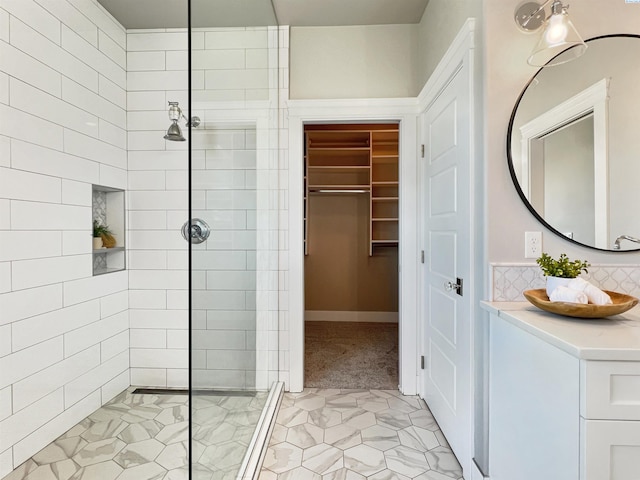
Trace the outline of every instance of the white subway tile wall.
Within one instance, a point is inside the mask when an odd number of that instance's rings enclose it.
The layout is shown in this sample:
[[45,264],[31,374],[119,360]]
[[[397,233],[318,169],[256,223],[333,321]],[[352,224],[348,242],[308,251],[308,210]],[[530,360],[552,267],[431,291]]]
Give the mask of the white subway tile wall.
[[[185,143],[167,142],[162,138],[168,125],[167,101],[179,101],[188,114],[202,117],[197,150],[193,152],[194,184],[192,203],[196,215],[207,218],[214,230],[212,241],[194,252],[194,305],[193,322],[201,348],[193,357],[204,385],[267,388],[277,378],[288,382],[287,327],[286,296],[287,270],[285,234],[277,220],[286,210],[286,166],[286,100],[288,96],[288,28],[204,29],[192,33],[194,112],[187,112],[187,30],[126,31],[94,0],[0,0],[0,373],[0,477],[131,384],[146,386],[186,387],[188,379],[188,250],[178,231],[187,217],[187,152]],[[91,277],[91,183],[127,190],[129,271]]]
[[[278,247],[277,220],[279,201],[277,178],[278,163],[268,159],[278,156],[278,135],[269,134],[280,126],[274,111],[278,106],[277,64],[269,65],[268,58],[278,59],[278,28],[238,28],[234,29],[202,29],[192,32],[192,78],[194,109],[190,112],[187,100],[187,30],[172,29],[148,31],[132,30],[127,33],[127,103],[128,147],[129,303],[131,310],[131,379],[133,385],[187,387],[188,311],[188,245],[181,237],[180,228],[188,218],[188,159],[186,143],[168,142],[162,139],[169,125],[167,110],[169,101],[178,101],[186,116],[200,115],[203,124],[193,131],[192,178],[192,216],[202,218],[213,228],[209,241],[193,248],[193,337],[194,381],[199,387],[222,388],[267,388],[278,376]],[[277,193],[271,198],[268,193],[271,188]],[[189,133],[180,120],[185,136]]]
[[91,183],[123,188],[126,183],[126,34],[94,0],[24,0],[0,2],[0,478],[129,385],[129,317],[128,278],[125,272],[92,278],[91,231]]

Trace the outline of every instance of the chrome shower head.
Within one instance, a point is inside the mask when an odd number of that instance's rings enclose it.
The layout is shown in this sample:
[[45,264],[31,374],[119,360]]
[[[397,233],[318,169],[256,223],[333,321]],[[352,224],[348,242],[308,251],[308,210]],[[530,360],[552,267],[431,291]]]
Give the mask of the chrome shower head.
[[169,107],[168,114],[172,124],[170,125],[164,138],[171,141],[184,141],[186,140],[182,133],[180,126],[178,125],[178,121],[182,118],[186,121],[185,126],[198,127],[200,123],[200,118],[196,116],[187,119],[180,108],[178,102],[169,102]]
[[173,120],[172,123],[168,129],[164,139],[172,141],[184,141],[186,140],[182,134],[182,132],[178,124],[177,120]]

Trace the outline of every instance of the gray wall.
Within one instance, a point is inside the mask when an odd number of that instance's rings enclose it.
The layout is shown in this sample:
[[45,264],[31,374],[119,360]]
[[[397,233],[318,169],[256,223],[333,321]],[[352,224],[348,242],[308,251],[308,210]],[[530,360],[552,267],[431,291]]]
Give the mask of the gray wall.
[[418,80],[416,61],[418,48],[418,25],[381,25],[376,26],[304,27],[292,27],[290,37],[290,99],[352,98],[387,98],[416,96],[422,85]]

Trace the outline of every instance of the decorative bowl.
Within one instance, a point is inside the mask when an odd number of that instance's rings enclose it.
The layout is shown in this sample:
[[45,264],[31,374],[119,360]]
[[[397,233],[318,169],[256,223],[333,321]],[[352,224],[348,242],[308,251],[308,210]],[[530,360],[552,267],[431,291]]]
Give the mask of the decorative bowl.
[[638,304],[639,300],[635,297],[620,293],[604,290],[611,297],[613,304],[608,305],[580,304],[564,302],[551,302],[548,297],[545,289],[524,290],[523,294],[527,300],[535,306],[543,310],[560,315],[578,318],[592,319],[603,318],[623,313],[629,310]]

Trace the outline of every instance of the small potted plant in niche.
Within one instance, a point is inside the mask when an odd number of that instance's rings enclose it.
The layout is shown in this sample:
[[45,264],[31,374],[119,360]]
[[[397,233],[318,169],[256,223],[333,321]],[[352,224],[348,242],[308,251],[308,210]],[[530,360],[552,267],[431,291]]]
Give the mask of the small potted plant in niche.
[[535,261],[540,267],[547,281],[546,287],[547,295],[550,296],[553,291],[560,285],[566,286],[572,279],[577,277],[583,272],[588,273],[587,268],[591,265],[585,260],[570,260],[566,254],[562,253],[558,259],[554,259],[545,252]]
[[108,226],[102,224],[97,221],[99,220],[93,220],[93,249],[100,249],[104,247],[109,248],[114,247],[116,242]]

